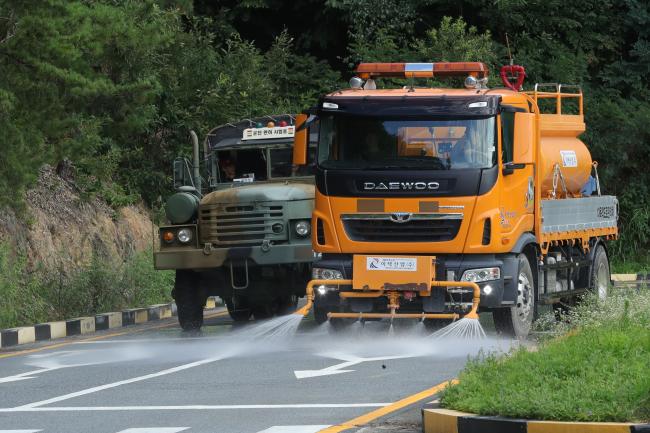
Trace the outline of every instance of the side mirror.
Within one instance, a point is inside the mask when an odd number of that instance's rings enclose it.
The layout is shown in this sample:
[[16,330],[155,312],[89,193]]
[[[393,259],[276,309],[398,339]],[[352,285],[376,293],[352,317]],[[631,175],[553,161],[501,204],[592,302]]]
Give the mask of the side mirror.
[[185,162],[183,158],[178,158],[173,161],[173,184],[174,190],[182,186],[186,185],[185,180]]
[[521,165],[530,164],[534,162],[535,125],[535,114],[529,113],[516,112],[514,115],[514,129],[513,152],[513,164]]
[[178,190],[184,186],[188,186],[195,190],[196,189],[190,168],[189,162],[186,158],[178,157],[173,161],[173,184],[174,188]]
[[307,165],[307,153],[309,134],[307,122],[308,118],[308,114],[299,114],[296,116],[293,155],[293,164],[299,166]]

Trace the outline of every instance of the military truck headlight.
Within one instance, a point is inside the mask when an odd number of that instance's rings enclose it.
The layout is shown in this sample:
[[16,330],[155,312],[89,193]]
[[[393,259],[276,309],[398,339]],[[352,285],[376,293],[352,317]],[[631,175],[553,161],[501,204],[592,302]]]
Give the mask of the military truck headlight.
[[177,238],[179,242],[183,243],[187,243],[191,241],[192,239],[192,232],[191,230],[187,228],[183,228],[178,231]]
[[307,221],[300,221],[296,223],[295,228],[296,234],[299,236],[304,237],[310,234],[310,223]]
[[343,276],[341,272],[337,270],[324,268],[312,268],[312,279],[333,280],[339,279],[343,279]]
[[496,267],[490,268],[485,268],[466,270],[461,277],[461,281],[478,282],[492,281],[500,279],[500,268]]

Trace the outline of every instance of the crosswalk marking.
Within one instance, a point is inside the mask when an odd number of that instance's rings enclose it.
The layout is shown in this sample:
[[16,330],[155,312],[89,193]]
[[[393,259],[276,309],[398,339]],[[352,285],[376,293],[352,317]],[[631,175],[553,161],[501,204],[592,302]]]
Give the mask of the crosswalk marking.
[[264,430],[257,432],[260,433],[316,433],[326,428],[330,427],[330,425],[294,425],[292,426],[274,426]]
[[147,428],[130,428],[117,433],[177,433],[189,429],[189,427],[171,427],[167,428],[159,427],[151,427]]

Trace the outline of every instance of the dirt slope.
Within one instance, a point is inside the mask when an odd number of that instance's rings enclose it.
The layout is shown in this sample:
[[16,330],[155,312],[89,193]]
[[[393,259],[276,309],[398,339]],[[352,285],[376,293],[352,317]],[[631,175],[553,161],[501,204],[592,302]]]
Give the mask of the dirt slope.
[[132,253],[150,248],[152,243],[152,222],[143,206],[127,206],[116,211],[99,199],[82,199],[73,180],[62,178],[51,166],[44,166],[41,170],[37,184],[26,193],[27,210],[24,215],[19,217],[11,210],[0,210],[0,242],[8,242],[14,250],[25,253],[31,266],[42,264],[49,269],[55,267],[69,271],[90,260],[94,252],[104,260],[121,261]]

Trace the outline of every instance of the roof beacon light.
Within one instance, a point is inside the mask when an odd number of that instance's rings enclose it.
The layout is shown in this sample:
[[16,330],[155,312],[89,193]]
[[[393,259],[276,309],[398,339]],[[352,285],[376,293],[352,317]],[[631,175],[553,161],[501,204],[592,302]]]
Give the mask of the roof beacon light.
[[367,80],[364,86],[363,85],[364,90],[376,90],[377,88],[375,80],[374,80],[370,78],[370,79]]
[[354,77],[352,77],[349,82],[351,88],[354,89],[359,89],[363,86],[364,82],[362,79],[356,76]]
[[393,77],[402,78],[421,77],[425,78],[438,77],[465,76],[469,75],[478,79],[487,77],[489,72],[487,65],[481,62],[439,62],[435,63],[363,63],[359,64],[355,71],[360,78],[366,80],[370,78],[383,77]]

